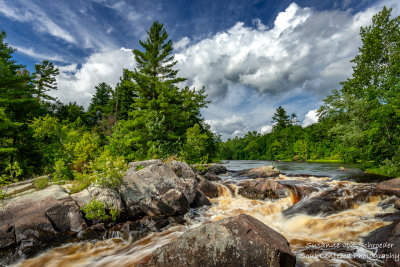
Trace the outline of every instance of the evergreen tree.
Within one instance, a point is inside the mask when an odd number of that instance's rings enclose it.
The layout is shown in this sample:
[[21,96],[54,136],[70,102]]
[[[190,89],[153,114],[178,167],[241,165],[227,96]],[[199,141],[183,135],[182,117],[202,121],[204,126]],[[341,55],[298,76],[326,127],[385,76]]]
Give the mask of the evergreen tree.
[[[30,143],[31,135],[26,123],[30,119],[32,119],[38,109],[38,102],[33,98],[34,89],[31,82],[32,78],[23,65],[18,64],[13,60],[12,55],[15,50],[5,42],[6,34],[3,30],[0,35],[0,111],[0,127],[1,131],[0,142],[0,165],[4,166],[9,163],[13,164],[15,161],[24,162],[23,167],[26,169],[27,162],[35,159],[29,158],[32,152],[32,148]],[[0,168],[2,171],[5,168]]]
[[274,131],[283,129],[291,125],[291,121],[285,109],[281,106],[279,106],[276,110],[276,111],[273,115],[272,120],[273,118],[272,123],[274,124],[273,129]]
[[112,104],[111,100],[113,95],[113,91],[112,87],[107,84],[103,82],[96,86],[96,92],[92,99],[88,109],[88,114],[91,119],[91,122],[94,124],[98,123],[104,118],[108,115],[111,115],[112,111]]
[[[128,100],[133,99],[127,122],[120,122],[119,129],[113,136],[118,139],[110,141],[113,146],[125,148],[125,156],[129,155],[130,159],[135,159],[151,157],[163,157],[179,153],[186,139],[186,133],[187,129],[202,121],[199,109],[205,107],[207,103],[204,88],[197,91],[187,88],[179,89],[176,84],[187,79],[177,77],[178,70],[172,68],[177,64],[172,53],[172,40],[167,40],[168,36],[162,24],[155,21],[148,32],[148,37],[146,41],[139,41],[145,51],[133,50],[137,64],[136,68],[132,71],[125,70],[122,84],[119,89],[127,89]],[[129,142],[121,138],[120,134],[129,132]],[[122,146],[118,141],[124,142]],[[129,131],[123,129],[129,127]],[[131,94],[132,90],[136,94]]]
[[35,78],[35,82],[36,96],[39,100],[50,100],[54,101],[56,99],[55,98],[48,95],[47,93],[51,90],[57,90],[57,86],[56,77],[59,73],[59,70],[54,66],[52,62],[47,61],[43,61],[42,64],[36,64],[35,67],[35,73],[33,74]]

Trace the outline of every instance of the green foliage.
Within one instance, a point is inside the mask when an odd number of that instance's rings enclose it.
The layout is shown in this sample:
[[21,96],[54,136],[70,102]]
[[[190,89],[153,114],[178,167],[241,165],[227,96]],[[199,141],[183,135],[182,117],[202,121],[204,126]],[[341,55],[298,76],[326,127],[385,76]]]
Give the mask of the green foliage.
[[85,217],[89,220],[91,220],[97,218],[103,221],[107,220],[109,217],[106,213],[105,206],[103,202],[95,199],[93,199],[82,209],[85,213]]
[[136,171],[139,171],[143,169],[145,167],[142,165],[137,165],[135,168]]
[[59,73],[59,70],[50,62],[45,60],[40,64],[35,64],[34,82],[36,91],[35,93],[38,100],[55,100],[55,98],[48,95],[46,93],[51,90],[57,90],[57,84],[56,77]]
[[43,176],[43,177],[36,178],[33,183],[33,185],[36,189],[37,190],[41,190],[45,188],[49,185],[49,180],[47,176]]
[[113,208],[114,207],[111,207],[108,215],[107,213],[105,205],[102,201],[96,199],[92,199],[82,210],[85,212],[85,216],[88,220],[92,220],[96,218],[102,220],[102,221],[106,221],[111,218],[114,222],[117,220],[119,216],[121,211]]
[[58,159],[55,163],[54,169],[54,173],[52,175],[52,181],[56,183],[62,183],[71,179],[72,177],[72,173],[68,166],[67,165],[64,160],[60,159]]
[[20,167],[19,163],[15,161],[13,164],[9,163],[5,169],[6,174],[0,175],[0,186],[3,186],[8,184],[12,182],[17,182],[22,173],[22,169]]
[[400,130],[399,126],[400,116],[400,17],[390,18],[391,9],[385,8],[373,17],[371,26],[361,28],[360,33],[363,44],[359,49],[360,53],[352,60],[354,64],[352,77],[341,83],[342,87],[340,90],[335,90],[324,100],[325,104],[319,109],[321,117],[332,122],[333,126],[330,132],[338,136],[341,147],[340,155],[347,161],[360,161],[364,162],[373,161],[375,166],[381,165],[385,172],[392,175],[400,175],[396,153],[400,143]]
[[122,179],[127,169],[127,165],[123,157],[119,157],[115,158],[106,154],[104,154],[97,158],[94,162],[92,166],[92,173],[94,182],[99,185],[105,187],[116,188],[122,183]]
[[203,133],[202,132],[199,124],[196,124],[192,127],[187,129],[186,136],[186,141],[183,146],[181,154],[184,159],[189,163],[195,163],[200,162],[205,155],[208,159],[207,151],[206,150],[208,138],[207,134]]

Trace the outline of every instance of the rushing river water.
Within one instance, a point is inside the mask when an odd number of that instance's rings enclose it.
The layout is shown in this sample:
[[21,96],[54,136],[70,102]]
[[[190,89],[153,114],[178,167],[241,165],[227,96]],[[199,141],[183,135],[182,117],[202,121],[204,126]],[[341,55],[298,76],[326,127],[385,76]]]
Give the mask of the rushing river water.
[[[357,183],[348,177],[357,177],[357,181],[363,177],[363,172],[354,165],[315,163],[270,162],[260,161],[231,161],[224,164],[232,173],[221,177],[225,185],[219,185],[219,197],[211,200],[213,206],[193,210],[185,216],[187,223],[183,225],[171,227],[159,233],[153,233],[133,243],[117,238],[96,242],[83,242],[67,245],[50,250],[34,258],[26,260],[18,265],[24,266],[134,266],[139,262],[145,261],[153,250],[177,238],[183,233],[206,222],[219,220],[226,217],[238,215],[244,213],[255,217],[286,237],[290,243],[291,249],[296,255],[300,266],[307,265],[316,261],[324,261],[337,266],[380,266],[381,262],[373,258],[373,251],[369,250],[362,246],[362,238],[374,229],[389,224],[375,216],[380,214],[394,212],[394,208],[388,204],[385,210],[383,205],[377,205],[383,198],[369,194],[375,185],[371,183]],[[287,197],[274,200],[252,200],[239,196],[237,183],[246,178],[234,176],[234,171],[257,167],[267,165],[274,165],[285,174],[273,179],[283,184],[293,186]],[[318,214],[310,215],[300,212],[285,216],[282,212],[293,205],[323,196],[330,196],[332,206],[339,210],[329,215]],[[338,168],[342,166],[349,170],[343,171]],[[298,191],[299,187],[303,190],[300,196]]]

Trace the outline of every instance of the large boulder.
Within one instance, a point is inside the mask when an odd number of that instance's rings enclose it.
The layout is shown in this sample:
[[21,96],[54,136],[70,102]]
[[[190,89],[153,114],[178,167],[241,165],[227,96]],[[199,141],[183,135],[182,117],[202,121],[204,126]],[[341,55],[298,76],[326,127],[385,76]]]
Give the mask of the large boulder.
[[377,184],[375,187],[375,192],[380,193],[382,193],[388,195],[394,195],[398,197],[400,197],[400,178],[396,178],[394,179],[388,180]]
[[385,258],[384,265],[385,266],[389,267],[400,266],[398,255],[400,255],[400,221],[396,221],[391,224],[381,227],[373,231],[364,239],[364,243],[369,245],[371,248],[375,245],[377,249],[376,253],[380,255],[390,255],[395,256],[398,258],[389,257]]
[[259,199],[263,200],[267,198],[270,199],[275,199],[285,197],[289,195],[289,189],[282,185],[276,181],[265,178],[258,178],[250,180],[246,180],[238,184],[240,187],[238,193],[242,196],[251,199]]
[[288,241],[280,234],[258,220],[250,216],[242,214],[238,216],[224,219],[216,222],[208,223],[185,233],[176,240],[157,249],[150,255],[148,263],[141,265],[145,266],[223,266],[295,266],[296,259],[295,255],[291,252]]
[[261,166],[263,167],[259,167],[250,169],[242,170],[236,173],[237,176],[241,176],[249,178],[264,178],[275,177],[279,175],[280,173],[280,171],[276,168],[273,166]]
[[86,224],[75,202],[60,186],[55,185],[45,189],[11,199],[0,211],[0,234],[1,238],[0,245],[0,251],[11,247],[15,248],[16,254],[20,257],[27,257],[32,256],[46,248],[69,238],[75,237],[77,233],[86,228]]
[[[144,213],[150,216],[168,216],[185,213],[188,209],[191,203],[195,200],[197,189],[197,183],[195,175],[189,166],[183,162],[173,162],[168,165],[158,160],[152,160],[150,161],[144,161],[139,164],[130,163],[130,167],[127,171],[123,179],[123,184],[119,190],[120,195],[130,217],[142,217]],[[144,166],[138,170],[137,166]]]

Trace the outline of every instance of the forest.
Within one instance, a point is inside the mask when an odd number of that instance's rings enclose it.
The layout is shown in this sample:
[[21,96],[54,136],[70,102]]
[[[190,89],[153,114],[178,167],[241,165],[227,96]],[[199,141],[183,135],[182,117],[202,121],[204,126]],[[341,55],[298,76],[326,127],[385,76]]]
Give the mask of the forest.
[[341,90],[331,90],[331,94],[324,99],[324,103],[318,110],[319,122],[304,128],[298,125],[296,114],[289,116],[283,107],[278,107],[273,117],[273,132],[262,135],[254,131],[246,133],[245,137],[230,139],[221,145],[221,157],[228,159],[245,159],[321,161],[359,162],[369,171],[393,177],[400,176],[400,27],[400,17],[390,18],[391,9],[385,8],[373,17],[372,26],[362,27],[360,31],[362,45],[359,49],[359,54],[352,60],[353,66],[353,72],[352,77],[341,83]]
[[144,159],[176,157],[191,163],[204,163],[226,159],[245,159],[361,162],[365,169],[392,177],[400,175],[400,17],[390,19],[391,9],[385,8],[374,16],[371,26],[362,27],[360,31],[362,46],[353,60],[353,74],[328,96],[318,111],[319,122],[302,129],[294,113],[290,117],[282,106],[278,107],[274,115],[272,132],[262,135],[253,130],[244,136],[221,142],[221,137],[212,131],[201,116],[201,109],[207,108],[208,101],[205,88],[192,88],[180,86],[186,79],[179,76],[173,54],[173,45],[162,23],[155,21],[149,30],[147,39],[139,42],[143,50],[133,49],[136,65],[133,70],[125,69],[119,83],[113,88],[105,83],[98,84],[88,109],[76,103],[63,103],[51,96],[51,92],[57,89],[57,77],[59,70],[52,62],[46,61],[34,66],[34,72],[30,73],[25,66],[17,63],[13,57],[15,50],[7,44],[5,31],[0,34],[0,186],[12,182],[45,174],[51,174],[53,181],[77,180],[76,187],[83,188],[95,180],[101,183],[104,176],[109,178],[104,183],[113,185],[113,177],[124,171],[127,162]]

